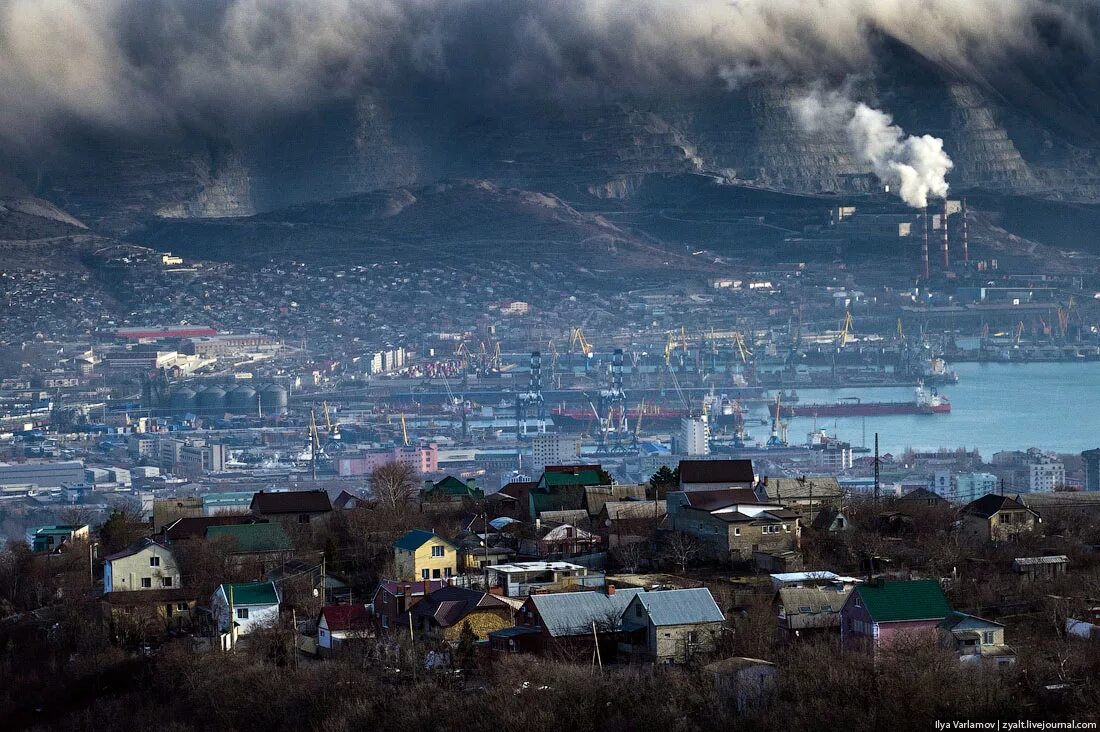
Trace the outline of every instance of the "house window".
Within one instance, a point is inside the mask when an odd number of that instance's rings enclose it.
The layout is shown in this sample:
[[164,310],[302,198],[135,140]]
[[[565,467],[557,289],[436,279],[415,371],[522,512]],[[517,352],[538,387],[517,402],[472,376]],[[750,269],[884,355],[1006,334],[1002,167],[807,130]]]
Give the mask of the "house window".
[[170,618],[172,617],[173,613],[173,605],[169,604],[165,606],[165,608],[166,616]]
[[813,611],[811,607],[805,606],[801,606],[803,607],[799,607],[799,612],[802,613],[807,614],[811,614]]
[[152,588],[152,578],[148,577],[143,577],[141,580],[141,588]]
[[741,529],[739,528],[735,528],[734,531],[734,535],[736,536],[740,536],[741,534]]
[[451,577],[452,575],[452,571],[450,567],[446,567],[445,569],[444,567],[444,576],[447,577]]
[[149,563],[150,567],[159,567],[161,562],[159,556],[151,556],[149,559]]
[[298,523],[310,523],[310,518],[309,514],[298,514]]
[[441,573],[440,569],[437,568],[432,570],[432,577],[433,579],[437,579],[441,578]]
[[181,603],[177,603],[177,611],[182,612],[186,612],[188,609],[188,605],[184,602],[179,602]]
[[249,619],[249,608],[240,608],[236,609],[236,619]]
[[441,546],[432,546],[432,557],[441,557],[445,556],[445,547]]
[[789,533],[790,530],[789,525],[785,524],[783,524],[782,527],[783,531]]
[[985,645],[993,645],[995,641],[994,640],[994,635],[995,635],[993,631],[984,631],[982,634],[982,643]]
[[636,616],[640,618],[644,616],[644,612],[643,608],[640,604],[638,605],[637,605],[635,610]]
[[162,577],[162,587],[173,587],[173,578],[169,576],[164,576],[166,577]]
[[384,629],[388,629],[389,627],[389,621],[388,616],[382,614],[381,619],[381,624]]
[[857,597],[854,601],[854,606],[858,608],[862,608],[862,603],[860,598]]
[[422,579],[429,579],[430,575],[430,570],[428,569],[422,569],[421,572]]

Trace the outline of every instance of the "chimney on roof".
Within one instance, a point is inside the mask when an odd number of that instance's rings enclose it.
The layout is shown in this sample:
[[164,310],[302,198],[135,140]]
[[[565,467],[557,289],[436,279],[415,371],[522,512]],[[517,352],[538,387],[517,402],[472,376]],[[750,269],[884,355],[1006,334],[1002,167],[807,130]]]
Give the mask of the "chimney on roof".
[[927,205],[923,210],[922,220],[923,226],[923,234],[921,254],[921,272],[922,280],[928,281],[929,277],[929,252],[928,229],[928,218],[929,214]]
[[423,582],[423,593],[425,598],[429,597],[431,590],[431,580],[426,578]]

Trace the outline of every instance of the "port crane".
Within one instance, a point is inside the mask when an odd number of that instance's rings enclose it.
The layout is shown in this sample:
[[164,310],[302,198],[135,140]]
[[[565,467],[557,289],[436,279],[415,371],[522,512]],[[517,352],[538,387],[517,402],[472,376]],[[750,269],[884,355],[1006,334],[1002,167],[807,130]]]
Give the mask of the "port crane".
[[578,346],[586,358],[592,358],[594,352],[594,348],[590,342],[586,339],[582,330],[580,327],[575,327],[571,330],[570,343],[570,350],[574,351]]
[[778,392],[776,397],[775,410],[772,421],[771,433],[767,442],[767,447],[784,447],[787,445],[786,436],[787,426],[781,422],[781,406],[782,392]]
[[846,311],[844,323],[842,328],[837,338],[837,342],[838,346],[843,347],[847,345],[850,341],[854,340],[852,335],[853,327],[853,318],[850,311]]

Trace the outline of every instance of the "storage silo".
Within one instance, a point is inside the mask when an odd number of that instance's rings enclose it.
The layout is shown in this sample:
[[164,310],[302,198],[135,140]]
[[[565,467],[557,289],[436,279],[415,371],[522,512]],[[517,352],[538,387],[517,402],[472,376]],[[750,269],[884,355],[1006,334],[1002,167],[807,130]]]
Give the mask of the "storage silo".
[[168,408],[170,416],[174,416],[179,417],[188,413],[195,413],[197,407],[196,396],[196,392],[192,389],[186,386],[181,386],[170,394]]
[[209,415],[216,415],[225,413],[226,399],[226,393],[221,387],[215,386],[211,386],[197,394],[196,399],[198,409],[202,414]]
[[226,411],[232,414],[243,415],[256,414],[258,407],[256,390],[247,385],[240,385],[226,392]]
[[264,415],[282,415],[286,413],[288,401],[288,394],[285,388],[277,384],[268,384],[261,388],[258,393],[260,402]]

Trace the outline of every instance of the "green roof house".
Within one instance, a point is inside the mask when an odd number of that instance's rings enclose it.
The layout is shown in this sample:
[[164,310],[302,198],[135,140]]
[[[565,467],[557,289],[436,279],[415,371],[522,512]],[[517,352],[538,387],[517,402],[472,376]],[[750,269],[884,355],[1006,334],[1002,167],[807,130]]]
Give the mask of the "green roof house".
[[841,611],[841,639],[847,645],[869,645],[873,647],[888,645],[904,636],[926,638],[935,643],[937,627],[952,613],[947,600],[937,580],[889,580],[877,579],[855,587]]
[[447,476],[437,482],[427,481],[421,493],[424,501],[435,502],[444,501],[448,502],[457,501],[467,498],[479,500],[484,498],[484,491],[477,487],[475,479],[470,479],[465,482],[452,476]]
[[232,553],[237,554],[255,554],[293,551],[293,544],[280,523],[255,523],[253,524],[227,525],[216,525],[207,527],[205,537],[209,541],[227,538],[233,539],[236,543]]
[[224,649],[229,649],[239,636],[245,635],[258,629],[272,625],[277,622],[279,615],[280,596],[276,585],[271,581],[262,582],[223,584],[216,589],[211,599],[211,605],[216,625],[221,635]]

